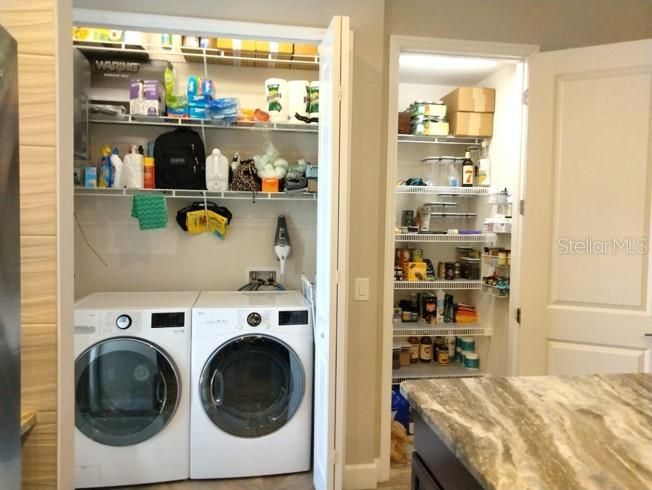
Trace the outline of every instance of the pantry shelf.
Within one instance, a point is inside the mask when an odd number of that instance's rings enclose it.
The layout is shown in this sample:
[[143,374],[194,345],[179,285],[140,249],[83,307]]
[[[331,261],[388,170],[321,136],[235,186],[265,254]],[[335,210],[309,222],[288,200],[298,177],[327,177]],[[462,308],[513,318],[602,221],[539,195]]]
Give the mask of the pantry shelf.
[[241,122],[233,124],[227,124],[216,120],[178,117],[160,116],[123,115],[119,116],[94,116],[88,120],[90,124],[110,124],[131,125],[152,127],[153,126],[174,126],[197,127],[212,130],[238,130],[306,133],[317,134],[319,129],[317,124],[270,123],[250,122]]
[[471,196],[486,196],[492,194],[491,188],[485,187],[456,187],[434,186],[422,186],[396,185],[396,194],[425,194]]
[[450,290],[480,290],[483,286],[483,282],[480,280],[473,280],[458,279],[454,280],[444,280],[422,281],[394,281],[394,290],[431,290],[435,289]]
[[430,136],[403,134],[398,134],[398,143],[417,143],[440,144],[463,145],[479,145],[487,138],[479,137],[449,136]]
[[395,242],[423,242],[446,243],[487,243],[495,241],[495,235],[491,234],[443,234],[409,233],[407,234],[395,234]]
[[505,287],[500,287],[487,284],[482,284],[482,291],[487,294],[494,297],[502,299],[508,299],[510,290],[509,287],[503,288]]
[[507,258],[505,257],[501,259],[506,262],[502,264],[500,263],[501,257],[494,255],[482,254],[483,263],[492,267],[509,269],[511,264],[507,263],[506,264]]
[[135,45],[122,42],[100,41],[81,41],[75,40],[72,44],[83,52],[92,53],[96,56],[114,57],[119,56],[125,59],[138,60],[158,60],[176,63],[196,63],[223,64],[241,66],[253,66],[267,68],[293,68],[311,70],[315,71],[319,69],[319,56],[293,54],[281,55],[285,59],[275,59],[273,54],[243,52],[239,55],[233,54],[226,50],[211,48],[191,47],[141,43]]
[[476,324],[462,324],[456,323],[438,324],[434,325],[421,322],[409,323],[405,322],[393,326],[393,337],[428,336],[490,336],[494,333],[492,328]]
[[138,189],[116,188],[95,188],[75,187],[75,196],[112,197],[126,197],[144,193],[164,194],[167,198],[188,199],[203,199],[248,200],[303,201],[317,201],[317,194],[305,192],[297,193],[290,193],[280,192],[276,193],[258,192],[254,193],[250,192],[226,191],[219,192],[215,191],[199,190],[169,189]]
[[451,363],[446,366],[442,366],[436,363],[418,363],[396,369],[392,371],[392,383],[395,384],[406,380],[423,379],[449,378],[470,377],[481,377],[486,375],[477,369],[470,369],[458,363]]

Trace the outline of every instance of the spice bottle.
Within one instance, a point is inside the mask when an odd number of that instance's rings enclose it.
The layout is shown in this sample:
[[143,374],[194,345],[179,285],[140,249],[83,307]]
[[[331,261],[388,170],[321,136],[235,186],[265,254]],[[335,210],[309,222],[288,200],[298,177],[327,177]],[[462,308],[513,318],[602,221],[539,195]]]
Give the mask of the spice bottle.
[[420,338],[420,343],[419,356],[421,362],[426,363],[432,362],[432,340],[429,336],[424,336]]

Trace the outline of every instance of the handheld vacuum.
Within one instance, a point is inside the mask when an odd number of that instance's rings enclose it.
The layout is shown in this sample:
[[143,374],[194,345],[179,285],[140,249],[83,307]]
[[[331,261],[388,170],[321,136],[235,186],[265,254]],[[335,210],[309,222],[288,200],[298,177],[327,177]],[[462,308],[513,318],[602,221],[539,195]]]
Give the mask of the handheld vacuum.
[[281,276],[284,276],[285,270],[285,264],[291,250],[290,241],[285,215],[278,216],[276,232],[275,236],[274,251],[280,263],[280,272]]

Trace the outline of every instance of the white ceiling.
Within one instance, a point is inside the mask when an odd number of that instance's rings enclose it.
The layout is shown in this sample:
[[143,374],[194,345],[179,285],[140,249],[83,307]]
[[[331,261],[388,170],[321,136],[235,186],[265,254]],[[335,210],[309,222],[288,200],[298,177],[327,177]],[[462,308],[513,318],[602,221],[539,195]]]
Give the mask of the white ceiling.
[[399,79],[401,83],[430,84],[458,86],[474,85],[499,70],[511,61],[504,60],[459,56],[449,56],[420,53],[401,53],[400,58],[400,72]]

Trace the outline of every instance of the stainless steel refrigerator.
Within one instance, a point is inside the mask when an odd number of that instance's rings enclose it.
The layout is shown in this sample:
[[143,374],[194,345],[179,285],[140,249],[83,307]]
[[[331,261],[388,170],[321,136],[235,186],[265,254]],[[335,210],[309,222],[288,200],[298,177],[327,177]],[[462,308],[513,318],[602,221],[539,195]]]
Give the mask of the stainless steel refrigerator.
[[21,464],[20,460],[21,442],[20,417],[20,250],[19,227],[19,166],[17,56],[15,40],[0,25],[0,488],[4,490],[20,490]]

